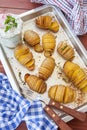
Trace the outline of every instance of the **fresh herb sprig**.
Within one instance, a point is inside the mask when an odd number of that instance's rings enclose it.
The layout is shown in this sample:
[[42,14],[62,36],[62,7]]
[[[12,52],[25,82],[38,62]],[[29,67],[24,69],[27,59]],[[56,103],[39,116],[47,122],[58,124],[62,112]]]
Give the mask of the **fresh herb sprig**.
[[5,28],[5,32],[6,32],[12,28],[15,27],[17,27],[17,23],[14,17],[13,17],[9,15],[6,17],[5,23],[3,23],[7,26]]
[[65,45],[65,46],[61,48],[61,52],[62,51],[67,48],[67,45]]

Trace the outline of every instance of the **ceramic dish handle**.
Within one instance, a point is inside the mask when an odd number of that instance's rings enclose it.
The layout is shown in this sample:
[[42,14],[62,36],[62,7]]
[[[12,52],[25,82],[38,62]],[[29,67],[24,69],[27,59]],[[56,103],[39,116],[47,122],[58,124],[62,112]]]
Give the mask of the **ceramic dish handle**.
[[51,99],[49,103],[49,105],[53,107],[66,113],[70,115],[75,118],[76,118],[81,121],[85,121],[86,117],[86,114],[82,112],[77,111],[74,109],[72,109],[63,105],[60,104],[62,103],[56,102],[55,101]]
[[61,119],[58,115],[58,114],[55,113],[52,109],[53,108],[50,108],[47,104],[44,108],[45,111],[49,116],[56,124],[61,130],[72,130],[72,128],[71,128],[62,120]]

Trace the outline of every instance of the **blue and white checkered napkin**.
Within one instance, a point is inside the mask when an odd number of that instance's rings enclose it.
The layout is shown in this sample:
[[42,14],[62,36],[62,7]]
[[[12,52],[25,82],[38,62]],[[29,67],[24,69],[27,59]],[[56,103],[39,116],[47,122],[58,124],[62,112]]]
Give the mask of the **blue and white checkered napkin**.
[[34,2],[46,4],[55,5],[55,6],[60,8],[65,14],[68,21],[72,28],[75,33],[75,34],[80,35],[87,33],[87,0],[31,0],[31,2]]
[[42,106],[39,100],[34,101],[30,102],[21,96],[16,93],[12,88],[7,78],[7,76],[4,76],[6,75],[0,73],[0,130],[15,130],[22,121],[25,121],[27,126],[27,129],[30,130],[57,130],[57,126],[50,120],[49,119],[45,114],[43,110]]

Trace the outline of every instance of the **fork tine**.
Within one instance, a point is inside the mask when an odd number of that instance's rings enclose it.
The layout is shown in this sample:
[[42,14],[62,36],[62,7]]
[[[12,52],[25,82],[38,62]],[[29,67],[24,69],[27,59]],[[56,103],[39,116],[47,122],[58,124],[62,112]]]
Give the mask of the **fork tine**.
[[33,91],[28,88],[24,88],[23,90],[22,88],[22,91],[24,95],[24,97],[25,95],[27,99],[31,100],[35,100],[37,96],[37,93]]

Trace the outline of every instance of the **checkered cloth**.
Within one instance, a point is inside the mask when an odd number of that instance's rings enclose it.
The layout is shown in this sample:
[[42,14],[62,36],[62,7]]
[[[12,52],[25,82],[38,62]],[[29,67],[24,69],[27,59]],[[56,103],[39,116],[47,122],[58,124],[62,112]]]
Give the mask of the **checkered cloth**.
[[35,2],[39,3],[54,5],[57,7],[58,7],[65,13],[65,17],[66,17],[68,21],[76,35],[81,35],[87,33],[87,0],[31,0],[31,2]]
[[45,114],[43,110],[42,106],[39,100],[34,101],[30,102],[21,96],[16,93],[12,88],[7,78],[7,76],[4,76],[6,75],[0,73],[0,130],[15,130],[22,121],[25,121],[27,126],[27,129],[30,130],[57,130],[57,126],[50,120],[49,119]]

